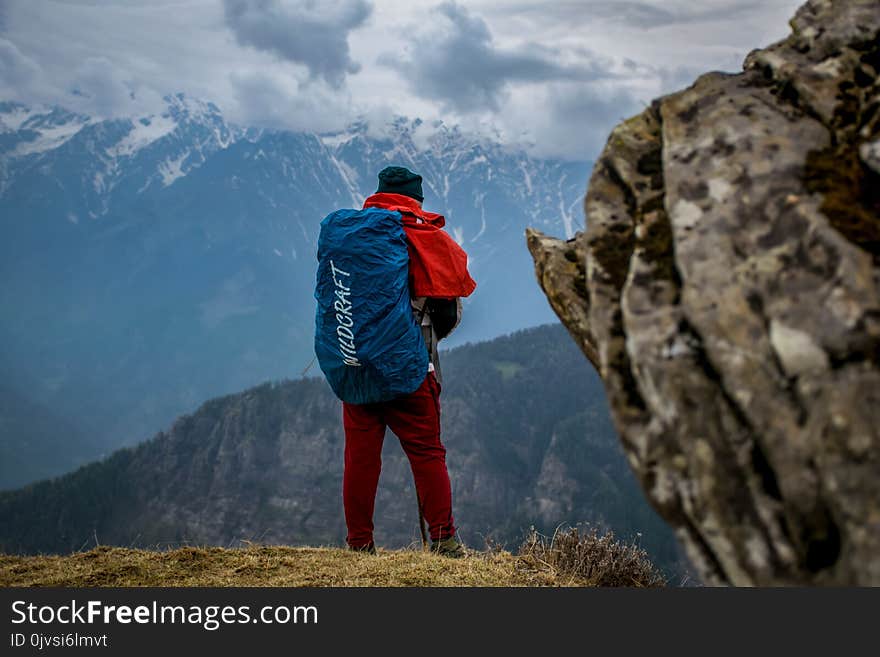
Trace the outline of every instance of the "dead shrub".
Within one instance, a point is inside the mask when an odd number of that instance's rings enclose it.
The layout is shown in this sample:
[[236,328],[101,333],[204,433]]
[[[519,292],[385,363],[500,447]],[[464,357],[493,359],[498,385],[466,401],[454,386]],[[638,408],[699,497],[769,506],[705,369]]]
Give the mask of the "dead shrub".
[[651,562],[646,551],[635,543],[627,544],[616,540],[612,531],[600,535],[595,527],[582,535],[576,527],[565,530],[558,530],[549,538],[538,533],[533,528],[519,551],[519,558],[529,568],[550,573],[558,581],[568,579],[574,584],[604,587],[661,587],[666,585],[665,577]]

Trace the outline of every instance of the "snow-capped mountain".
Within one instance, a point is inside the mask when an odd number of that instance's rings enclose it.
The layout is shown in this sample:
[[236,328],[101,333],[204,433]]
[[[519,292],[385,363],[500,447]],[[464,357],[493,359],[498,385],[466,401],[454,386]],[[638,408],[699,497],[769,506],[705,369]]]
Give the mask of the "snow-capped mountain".
[[35,108],[0,102],[0,362],[9,363],[4,383],[16,372],[27,372],[29,398],[53,408],[105,437],[108,447],[143,438],[207,398],[273,379],[298,377],[312,359],[313,288],[319,220],[338,207],[358,207],[375,188],[379,169],[399,163],[423,174],[426,209],[446,214],[448,232],[467,249],[478,290],[467,302],[464,321],[450,344],[492,337],[553,319],[536,283],[522,233],[527,224],[570,235],[582,225],[581,203],[590,165],[542,160],[450,127],[398,119],[375,137],[365,124],[337,134],[319,135],[232,126],[215,105],[176,95],[161,114],[133,119],[100,120],[55,108]]
[[65,218],[74,223],[86,218],[94,219],[109,212],[111,201],[119,202],[148,191],[152,186],[167,186],[203,163],[215,152],[225,148],[246,132],[227,125],[216,106],[179,95],[167,97],[167,109],[159,115],[136,118],[99,121],[58,108],[32,109],[15,103],[0,103],[0,191],[1,198],[12,183],[36,167],[41,175],[49,174],[55,183],[78,193],[76,198],[65,197],[71,206]]

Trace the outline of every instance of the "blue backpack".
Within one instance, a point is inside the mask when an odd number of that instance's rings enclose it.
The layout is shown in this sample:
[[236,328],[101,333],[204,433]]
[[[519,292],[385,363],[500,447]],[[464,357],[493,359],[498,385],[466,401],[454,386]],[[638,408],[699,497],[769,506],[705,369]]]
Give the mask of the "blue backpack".
[[361,210],[341,209],[322,219],[317,251],[318,265],[315,297],[317,301],[315,351],[320,366],[335,394],[345,402],[360,404],[386,401],[416,391],[428,373],[428,354],[421,331],[413,315],[408,282],[409,262],[406,238],[399,212],[375,208]]

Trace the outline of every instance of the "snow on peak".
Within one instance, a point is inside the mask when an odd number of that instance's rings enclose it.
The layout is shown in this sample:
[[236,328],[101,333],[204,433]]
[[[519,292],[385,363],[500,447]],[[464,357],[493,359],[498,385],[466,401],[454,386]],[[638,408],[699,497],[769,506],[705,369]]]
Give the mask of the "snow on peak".
[[186,150],[175,158],[168,158],[162,161],[158,166],[158,170],[162,178],[162,184],[166,187],[170,185],[176,180],[186,175],[183,169],[183,163],[190,154],[190,150]]
[[330,149],[334,149],[346,144],[358,136],[359,136],[359,132],[349,131],[343,131],[343,132],[319,135],[319,138],[326,147]]
[[133,127],[124,138],[114,145],[107,149],[108,154],[115,157],[122,156],[132,156],[138,151],[169,134],[177,127],[176,121],[167,114],[157,116],[145,117],[131,121]]
[[187,119],[194,122],[203,123],[210,123],[217,119],[221,118],[221,113],[218,107],[212,102],[190,97],[182,93],[179,93],[171,95],[165,96],[164,99],[168,107],[168,114],[172,117],[178,120]]
[[17,103],[0,103],[0,132],[12,132],[20,129],[25,122],[35,114],[35,111]]
[[29,138],[18,145],[10,155],[14,156],[22,156],[42,153],[59,147],[75,135],[84,127],[90,123],[89,118],[55,110],[44,112],[22,108],[12,114],[4,114],[2,120],[4,128],[9,125],[18,125],[13,130],[25,131]]

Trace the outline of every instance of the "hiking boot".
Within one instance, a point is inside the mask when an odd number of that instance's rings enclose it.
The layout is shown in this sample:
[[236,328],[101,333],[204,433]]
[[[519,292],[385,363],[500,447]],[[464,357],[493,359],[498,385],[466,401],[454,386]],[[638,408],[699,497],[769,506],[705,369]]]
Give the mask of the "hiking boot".
[[432,542],[431,551],[441,556],[452,558],[461,558],[466,556],[466,551],[464,547],[459,541],[456,535]]
[[376,548],[374,542],[370,541],[372,542],[362,546],[349,546],[348,550],[355,552],[362,552],[374,555],[377,553]]

